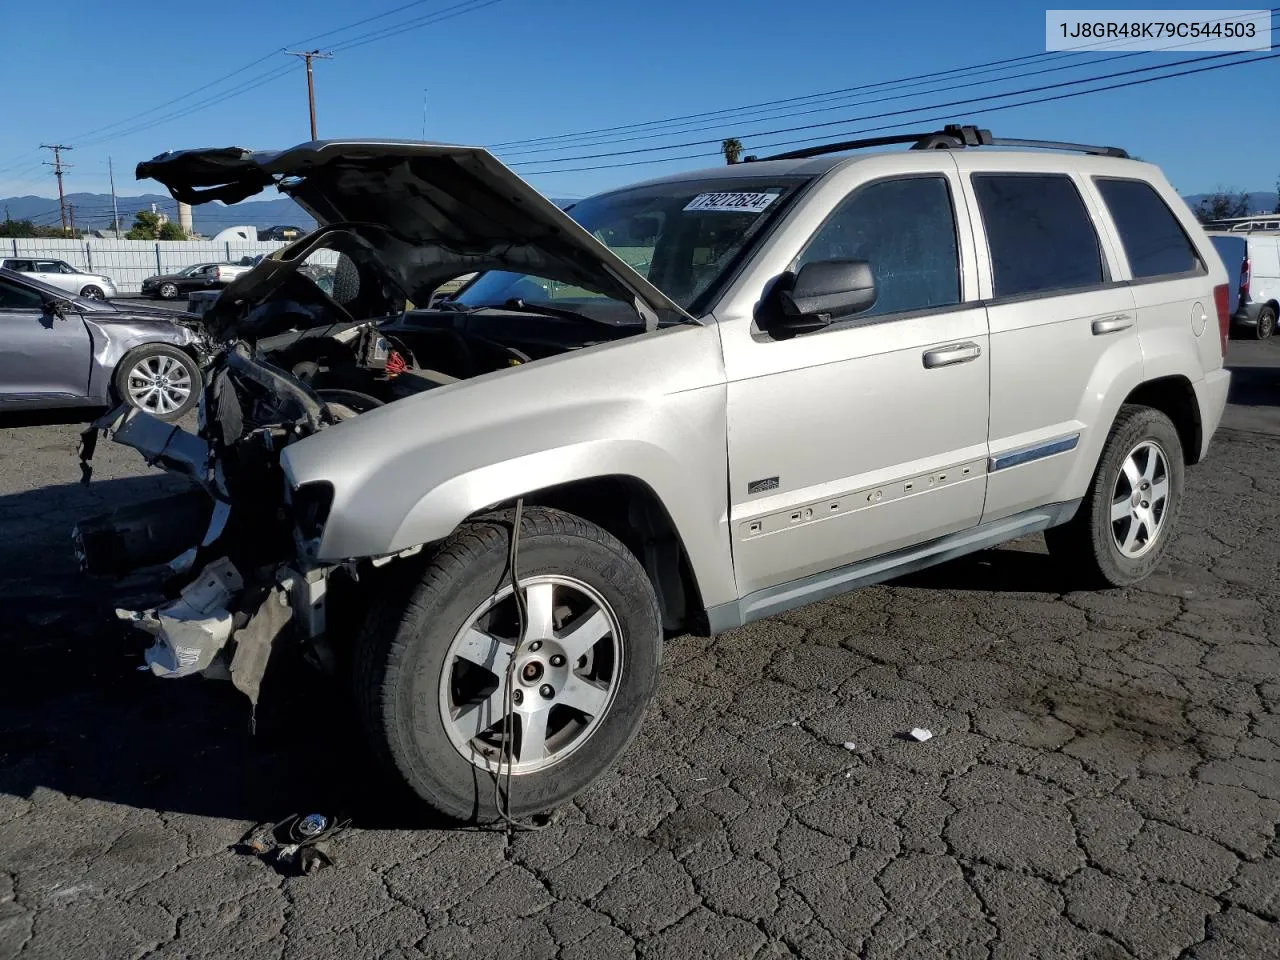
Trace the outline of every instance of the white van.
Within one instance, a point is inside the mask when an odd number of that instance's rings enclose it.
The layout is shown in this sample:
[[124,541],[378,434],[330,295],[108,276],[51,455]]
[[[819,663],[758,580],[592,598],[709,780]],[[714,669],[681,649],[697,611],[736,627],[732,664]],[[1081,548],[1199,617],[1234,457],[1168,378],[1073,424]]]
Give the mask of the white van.
[[1243,241],[1241,254],[1231,254],[1232,262],[1225,262],[1229,275],[1239,275],[1239,294],[1233,306],[1232,326],[1243,329],[1258,340],[1269,338],[1275,331],[1280,310],[1280,230],[1261,232],[1215,232],[1210,234],[1215,246],[1226,261],[1228,255],[1225,251],[1236,241]]

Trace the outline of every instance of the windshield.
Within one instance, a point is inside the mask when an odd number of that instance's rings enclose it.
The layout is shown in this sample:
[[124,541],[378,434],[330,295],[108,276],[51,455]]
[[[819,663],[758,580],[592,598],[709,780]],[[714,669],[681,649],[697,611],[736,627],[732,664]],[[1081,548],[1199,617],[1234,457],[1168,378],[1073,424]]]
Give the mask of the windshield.
[[[568,212],[571,217],[683,308],[694,314],[719,286],[759,235],[763,226],[803,181],[796,178],[753,179],[730,178],[664,183],[597,196],[578,202]],[[529,274],[492,270],[479,277],[453,300],[465,307],[499,306],[514,299],[587,313],[611,300],[603,293]]]
[[178,276],[191,276],[205,269],[208,264],[197,264],[188,267],[179,272]]

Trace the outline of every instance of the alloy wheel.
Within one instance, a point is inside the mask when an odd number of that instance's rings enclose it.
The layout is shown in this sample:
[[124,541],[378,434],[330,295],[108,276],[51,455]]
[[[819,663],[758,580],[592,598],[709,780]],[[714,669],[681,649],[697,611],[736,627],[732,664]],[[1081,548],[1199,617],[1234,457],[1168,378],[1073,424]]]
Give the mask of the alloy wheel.
[[1163,528],[1169,504],[1170,481],[1167,457],[1162,447],[1154,441],[1148,440],[1138,443],[1124,460],[1113,490],[1110,518],[1113,540],[1121,554],[1129,558],[1137,558],[1148,552],[1155,544]]
[[623,673],[622,633],[616,615],[597,591],[581,581],[567,576],[547,575],[521,579],[520,586],[526,613],[522,634],[514,592],[509,584],[480,605],[456,634],[447,655],[439,687],[439,710],[450,741],[462,756],[481,769],[521,775],[543,770],[562,761],[588,741],[612,705]]
[[191,375],[186,366],[176,358],[162,353],[141,359],[129,372],[127,380],[127,389],[130,401],[138,408],[157,415],[169,415],[181,408],[189,399],[192,389]]

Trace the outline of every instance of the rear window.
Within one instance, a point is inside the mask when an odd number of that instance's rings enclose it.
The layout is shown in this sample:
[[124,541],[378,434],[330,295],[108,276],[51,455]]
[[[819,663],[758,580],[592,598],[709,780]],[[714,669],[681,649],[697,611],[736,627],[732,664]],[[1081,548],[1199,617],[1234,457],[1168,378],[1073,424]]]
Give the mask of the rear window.
[[971,178],[986,230],[993,271],[994,296],[1000,298],[1070,290],[1099,285],[1106,280],[1098,238],[1082,198],[1071,178],[1065,175],[977,174]]
[[1203,271],[1203,264],[1177,219],[1156,191],[1143,181],[1098,178],[1095,182],[1115,222],[1134,278],[1139,279]]

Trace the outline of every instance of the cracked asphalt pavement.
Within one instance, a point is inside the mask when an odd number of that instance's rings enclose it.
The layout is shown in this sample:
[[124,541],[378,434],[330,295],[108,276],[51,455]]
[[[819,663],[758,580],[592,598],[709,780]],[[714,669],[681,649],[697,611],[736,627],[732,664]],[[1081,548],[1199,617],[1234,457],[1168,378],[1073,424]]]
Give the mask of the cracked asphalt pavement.
[[[251,736],[246,702],[227,683],[158,680],[136,670],[142,643],[113,623],[105,596],[73,573],[66,534],[75,517],[162,490],[168,481],[122,451],[102,450],[94,485],[76,486],[75,422],[0,427],[0,811],[0,958],[482,958],[737,957],[1280,958],[1280,345],[1233,343],[1233,403],[1205,464],[1190,471],[1180,533],[1160,571],[1138,589],[1071,593],[1036,537],[711,638],[681,637],[668,644],[660,694],[636,743],[618,766],[544,830],[515,835],[445,829],[398,799],[369,767],[341,693],[317,678],[275,682]],[[311,810],[350,813],[354,827],[334,845],[336,867],[295,879],[229,849],[253,824]],[[902,735],[918,725],[935,733],[923,744]]]

